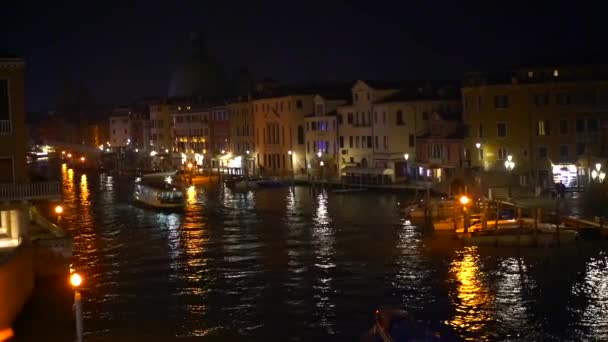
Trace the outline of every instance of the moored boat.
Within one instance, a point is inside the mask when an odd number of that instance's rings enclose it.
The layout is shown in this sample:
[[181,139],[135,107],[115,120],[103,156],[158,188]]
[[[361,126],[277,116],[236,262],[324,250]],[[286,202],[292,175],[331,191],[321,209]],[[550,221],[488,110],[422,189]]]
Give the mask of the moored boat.
[[462,208],[455,199],[439,198],[437,199],[431,199],[428,203],[423,200],[417,201],[404,207],[403,211],[408,218],[412,220],[421,220],[425,218],[428,210],[428,214],[432,220],[442,220],[452,218],[456,215],[458,215],[462,212]]
[[[486,221],[486,229],[483,229],[481,221],[469,227],[468,232],[461,235],[461,237],[466,244],[477,245],[516,246],[534,246],[536,245],[547,246],[572,243],[576,241],[578,237],[578,233],[576,231],[563,228],[554,224],[543,222],[538,222],[534,227],[534,220],[529,218],[523,218],[525,219],[511,220]],[[495,228],[498,221],[498,229]]]

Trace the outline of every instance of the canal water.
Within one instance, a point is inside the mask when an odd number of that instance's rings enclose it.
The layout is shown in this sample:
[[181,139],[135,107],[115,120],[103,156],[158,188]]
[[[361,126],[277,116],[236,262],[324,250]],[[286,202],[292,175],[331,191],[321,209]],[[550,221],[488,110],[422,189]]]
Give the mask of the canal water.
[[608,256],[602,245],[590,244],[540,250],[464,247],[451,237],[426,232],[410,223],[397,208],[407,195],[376,193],[335,194],[330,191],[312,191],[306,187],[234,192],[217,184],[207,184],[188,190],[186,210],[182,213],[163,213],[134,206],[131,202],[132,179],[93,173],[86,174],[62,169],[65,210],[61,223],[74,237],[74,265],[86,278],[84,290],[85,331],[89,340],[138,340],[145,335],[151,340],[195,340],[224,341],[354,341],[373,323],[374,310],[379,307],[397,307],[407,309],[431,329],[444,324],[462,338],[470,340],[608,340]]

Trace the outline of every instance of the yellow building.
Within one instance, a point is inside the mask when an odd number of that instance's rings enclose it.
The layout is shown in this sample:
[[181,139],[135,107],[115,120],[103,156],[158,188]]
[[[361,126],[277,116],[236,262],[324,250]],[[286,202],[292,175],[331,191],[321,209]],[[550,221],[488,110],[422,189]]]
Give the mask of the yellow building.
[[183,104],[172,107],[172,124],[173,130],[172,134],[173,142],[173,151],[181,155],[181,164],[191,161],[195,161],[198,166],[208,165],[212,155],[210,143],[210,129],[209,124],[211,112],[210,106]]
[[173,108],[170,104],[157,104],[150,106],[150,120],[149,124],[150,130],[150,149],[159,153],[172,149],[172,139],[171,135],[172,121],[171,113]]
[[252,101],[248,100],[241,100],[227,105],[230,121],[230,129],[231,143],[230,148],[234,158],[240,157],[242,161],[248,161],[242,164],[243,171],[250,174],[254,172],[256,167],[254,155],[256,148],[255,144],[254,109],[254,105]]
[[306,171],[305,148],[304,115],[312,112],[313,104],[313,95],[294,92],[287,95],[281,96],[260,98],[253,101],[255,136],[255,153],[254,157],[263,175],[287,175],[291,173],[302,173]]
[[[464,82],[462,91],[463,101],[463,119],[467,128],[467,136],[465,140],[465,160],[470,166],[489,171],[512,172],[511,181],[522,185],[533,184],[549,187],[554,181],[561,180],[572,185],[589,177],[591,165],[602,161],[608,150],[602,137],[604,124],[608,116],[608,68],[604,66],[589,67],[557,67],[525,68],[494,74],[468,74]],[[553,170],[561,168],[575,170],[554,179]]]

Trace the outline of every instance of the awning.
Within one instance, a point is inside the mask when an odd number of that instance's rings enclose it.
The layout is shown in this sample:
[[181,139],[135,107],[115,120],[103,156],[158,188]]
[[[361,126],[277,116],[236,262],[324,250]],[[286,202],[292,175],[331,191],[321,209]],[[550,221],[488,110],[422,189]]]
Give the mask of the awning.
[[376,168],[354,167],[345,167],[341,170],[343,174],[358,174],[381,175],[388,175],[390,176],[394,174],[394,170],[389,168]]

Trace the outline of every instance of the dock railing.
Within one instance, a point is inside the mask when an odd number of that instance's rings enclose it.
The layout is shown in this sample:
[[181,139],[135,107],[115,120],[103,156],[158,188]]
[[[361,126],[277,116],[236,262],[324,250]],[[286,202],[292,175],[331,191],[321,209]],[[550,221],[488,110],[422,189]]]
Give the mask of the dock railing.
[[59,182],[37,182],[35,183],[29,183],[13,184],[15,183],[0,184],[0,202],[4,202],[24,200],[45,199],[60,199],[62,195],[61,187]]

